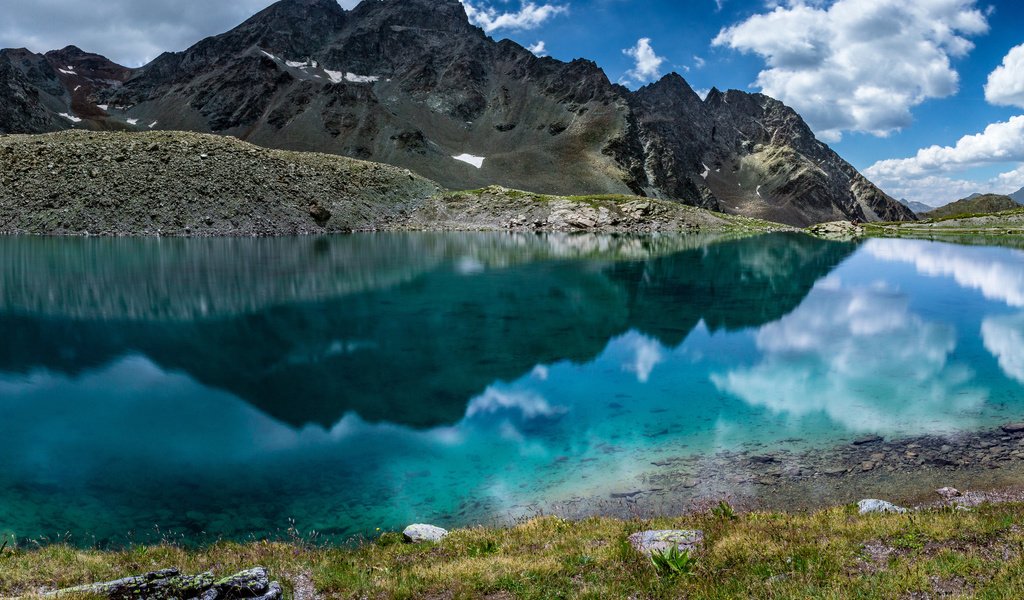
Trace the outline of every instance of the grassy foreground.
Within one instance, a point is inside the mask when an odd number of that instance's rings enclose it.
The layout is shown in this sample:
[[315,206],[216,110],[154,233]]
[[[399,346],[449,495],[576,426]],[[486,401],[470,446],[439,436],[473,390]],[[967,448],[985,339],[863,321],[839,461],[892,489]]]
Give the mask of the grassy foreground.
[[[60,545],[36,549],[5,549],[0,559],[0,597],[29,594],[174,566],[191,573],[213,569],[219,575],[262,564],[286,587],[286,594],[306,598],[664,598],[896,598],[955,597],[1024,598],[1024,504],[984,505],[970,511],[939,509],[906,515],[857,515],[853,507],[835,508],[811,514],[724,514],[720,511],[674,519],[632,522],[594,518],[573,523],[552,517],[534,519],[508,529],[480,528],[456,531],[440,544],[407,545],[399,534],[387,533],[353,548],[324,547],[306,542],[230,544],[225,543],[194,551],[171,546],[138,547],[116,552],[80,550]],[[625,540],[630,533],[649,528],[699,528],[708,536],[688,575],[660,576],[649,561],[633,551]]]

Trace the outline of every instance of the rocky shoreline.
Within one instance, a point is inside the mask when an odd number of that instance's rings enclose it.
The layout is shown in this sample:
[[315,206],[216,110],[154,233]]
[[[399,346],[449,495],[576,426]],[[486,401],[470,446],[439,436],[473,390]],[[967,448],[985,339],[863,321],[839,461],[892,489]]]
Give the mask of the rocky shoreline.
[[[571,518],[582,518],[593,515],[612,516],[623,518],[698,513],[724,499],[740,510],[794,511],[813,510],[852,503],[864,498],[879,497],[904,505],[926,507],[954,503],[951,499],[936,498],[935,490],[947,487],[970,491],[961,502],[1024,502],[1024,423],[1010,423],[1000,427],[948,435],[921,435],[888,439],[878,435],[869,435],[826,449],[782,448],[774,451],[762,448],[719,452],[712,456],[682,455],[652,462],[650,469],[638,478],[643,486],[613,490],[604,498],[579,498],[542,509]],[[803,440],[787,440],[795,445]]]

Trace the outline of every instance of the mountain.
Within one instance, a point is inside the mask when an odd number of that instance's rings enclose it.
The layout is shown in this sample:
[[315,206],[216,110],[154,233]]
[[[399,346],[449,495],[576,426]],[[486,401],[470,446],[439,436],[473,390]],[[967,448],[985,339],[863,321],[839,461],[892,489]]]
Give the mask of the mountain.
[[914,213],[919,215],[923,213],[931,211],[935,209],[935,207],[925,204],[921,202],[913,201],[909,201],[905,199],[900,199],[899,202],[913,211]]
[[1020,208],[1020,205],[1009,196],[994,194],[977,195],[971,196],[921,214],[922,218],[942,218],[970,214],[985,214]]
[[1009,194],[1009,197],[1019,204],[1024,204],[1024,188],[1021,189],[1013,193]]
[[143,68],[129,71],[93,55],[88,71],[81,60],[62,66],[54,52],[41,56],[13,50],[0,53],[0,91],[16,100],[1,104],[0,132],[43,132],[66,128],[174,129],[235,136],[257,144],[280,149],[327,152],[406,167],[451,189],[468,189],[493,184],[551,194],[630,193],[802,226],[830,220],[914,220],[914,214],[877,188],[815,136],[794,110],[764,95],[713,89],[704,101],[676,73],[634,92],[614,83],[592,61],[539,58],[512,41],[494,41],[470,23],[459,0],[387,0],[363,2],[348,11],[332,0],[281,0],[227,33],[203,40],[183,52],[163,54]]
[[129,127],[128,123],[108,119],[103,106],[97,106],[95,99],[96,94],[122,84],[132,76],[133,71],[112,62],[102,56],[85,52],[73,45],[62,50],[52,51],[43,55],[35,54],[25,49],[0,49],[0,132],[25,133],[54,131],[85,123],[93,129],[124,129]]

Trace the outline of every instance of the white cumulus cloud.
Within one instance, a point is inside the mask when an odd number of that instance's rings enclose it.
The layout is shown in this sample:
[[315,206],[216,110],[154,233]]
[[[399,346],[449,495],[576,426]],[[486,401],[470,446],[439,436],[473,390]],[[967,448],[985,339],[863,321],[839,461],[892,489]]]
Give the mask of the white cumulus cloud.
[[866,175],[894,195],[927,201],[921,197],[932,194],[945,194],[948,201],[964,196],[959,194],[990,191],[1001,193],[1011,193],[1024,186],[1024,165],[1016,164],[1014,168],[988,181],[971,181],[949,177],[947,173],[993,164],[1011,164],[1024,162],[1024,116],[1015,116],[1006,121],[990,124],[983,132],[964,136],[952,146],[935,145],[921,149],[912,157],[878,161],[864,171]]
[[986,99],[991,103],[996,105],[1024,107],[1024,43],[1011,49],[1004,58],[1001,65],[990,74],[985,89]]
[[539,41],[534,44],[527,47],[530,52],[539,57],[547,56],[546,43],[543,41]]
[[789,104],[801,113],[823,139],[838,140],[844,131],[868,132],[883,137],[912,123],[911,109],[928,99],[946,97],[956,92],[960,81],[951,60],[964,56],[974,47],[968,37],[988,31],[986,15],[976,7],[976,0],[838,0],[831,2],[788,0],[767,13],[757,14],[720,32],[712,44],[762,56],[767,64],[754,83],[765,93]]
[[521,5],[518,11],[502,11],[489,4],[474,4],[464,0],[463,5],[471,22],[482,28],[489,33],[502,29],[511,30],[527,30],[537,28],[553,17],[568,13],[568,7],[564,5],[548,4],[537,4],[533,2],[526,2]]
[[635,62],[635,67],[626,73],[627,79],[639,83],[649,82],[661,76],[661,68],[666,59],[656,54],[652,46],[650,38],[641,38],[634,47],[622,50],[624,54],[632,58]]

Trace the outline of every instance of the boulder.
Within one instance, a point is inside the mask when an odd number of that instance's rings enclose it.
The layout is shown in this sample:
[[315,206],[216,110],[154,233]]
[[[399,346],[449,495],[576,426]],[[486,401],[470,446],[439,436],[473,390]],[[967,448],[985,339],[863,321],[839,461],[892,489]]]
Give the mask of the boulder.
[[448,536],[449,532],[442,528],[426,524],[414,524],[409,526],[403,531],[403,535],[406,541],[410,543],[439,542]]
[[837,221],[810,226],[806,231],[812,235],[822,239],[841,241],[848,241],[860,237],[864,235],[864,228],[854,223],[846,221]]
[[239,599],[262,600],[280,600],[284,594],[279,582],[271,582],[264,567],[257,567],[217,580],[212,573],[208,572],[193,576],[182,575],[177,569],[167,569],[104,583],[90,584],[51,592],[48,597],[85,596],[96,596],[119,600],[169,600],[177,598],[198,598],[202,600],[222,600]]
[[1017,423],[1004,424],[1001,428],[1004,432],[1009,433],[1024,433],[1024,422]]
[[666,552],[674,547],[681,551],[692,551],[698,548],[704,541],[704,532],[699,530],[652,530],[635,533],[629,537],[629,542],[638,552],[649,555],[655,552]]
[[907,509],[883,500],[873,499],[864,499],[857,503],[859,514],[884,513],[907,513]]
[[944,499],[949,500],[960,496],[963,494],[958,490],[951,487],[944,487],[937,490],[936,491],[937,494]]

